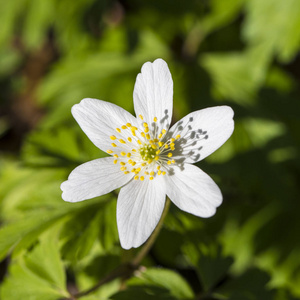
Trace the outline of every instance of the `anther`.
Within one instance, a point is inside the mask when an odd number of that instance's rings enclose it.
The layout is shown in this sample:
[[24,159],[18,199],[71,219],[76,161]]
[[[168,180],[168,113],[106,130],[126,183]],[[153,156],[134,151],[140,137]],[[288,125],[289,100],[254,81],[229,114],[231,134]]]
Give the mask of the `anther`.
[[180,135],[176,135],[175,139],[179,139],[181,136]]
[[107,150],[107,152],[108,154],[112,154],[114,152],[111,150]]
[[112,140],[116,140],[117,139],[116,136],[112,135],[113,136],[110,136],[111,141]]
[[154,158],[156,161],[159,160],[159,156],[155,156],[155,158]]
[[163,170],[162,175],[166,175],[166,172],[164,171]]
[[149,179],[149,180],[153,180],[155,178],[151,176]]
[[139,116],[141,120],[143,120],[143,116],[140,114]]
[[120,154],[123,156],[127,155],[126,154],[126,153],[122,151]]
[[144,176],[141,176],[140,179],[142,182],[144,180]]
[[121,133],[121,129],[117,128],[116,127],[116,131],[119,133]]
[[129,129],[131,127],[131,123],[127,123],[126,125]]
[[114,158],[118,158],[118,155],[116,154],[113,155]]
[[127,153],[127,157],[131,157],[131,153]]
[[132,138],[130,137],[129,137],[126,139],[130,142],[132,142]]
[[117,160],[114,160],[114,164],[117,164]]
[[125,130],[126,129],[127,129],[126,125],[122,125],[121,128]]
[[120,162],[121,165],[124,166],[127,164],[124,162]]
[[157,122],[157,117],[154,117],[153,121],[154,119],[154,122]]
[[168,157],[172,157],[172,153],[170,153],[172,152],[168,153],[167,157],[168,155]]
[[118,146],[114,143],[110,144],[114,147],[116,147]]
[[123,144],[127,144],[126,143],[123,139],[119,139],[119,142]]
[[139,179],[139,176],[135,175],[137,176],[134,176],[134,179],[137,180]]

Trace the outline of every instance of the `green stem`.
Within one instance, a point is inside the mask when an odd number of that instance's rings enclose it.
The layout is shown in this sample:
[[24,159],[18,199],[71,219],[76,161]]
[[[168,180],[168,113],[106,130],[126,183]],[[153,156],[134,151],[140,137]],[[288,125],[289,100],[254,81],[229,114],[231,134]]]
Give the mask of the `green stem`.
[[165,218],[168,212],[170,205],[170,201],[168,197],[166,200],[164,209],[160,220],[152,234],[135,258],[134,258],[128,263],[120,265],[120,266],[98,282],[96,285],[85,291],[83,291],[71,296],[68,300],[75,299],[85,296],[93,292],[99,288],[103,285],[113,280],[121,277],[126,278],[130,277],[133,273],[139,266],[144,257],[147,255],[154,243],[162,227]]

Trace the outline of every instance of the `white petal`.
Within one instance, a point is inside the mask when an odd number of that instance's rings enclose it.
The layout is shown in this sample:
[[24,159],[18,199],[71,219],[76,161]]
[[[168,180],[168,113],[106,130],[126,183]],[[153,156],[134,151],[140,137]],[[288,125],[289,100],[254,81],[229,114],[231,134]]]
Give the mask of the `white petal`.
[[136,118],[132,116],[129,112],[114,104],[100,100],[95,99],[85,98],[80,103],[73,106],[72,109],[72,113],[74,117],[82,129],[93,143],[99,148],[104,151],[112,148],[110,136],[114,135],[120,138],[123,138],[123,136],[118,134],[115,128],[119,128],[123,125],[130,123],[134,126],[137,126]]
[[148,239],[159,221],[164,208],[166,195],[164,181],[160,178],[156,178],[152,180],[145,179],[145,181],[133,180],[121,189],[117,203],[117,222],[121,246],[125,249],[129,249],[133,247],[138,247]]
[[134,107],[136,116],[142,115],[148,124],[152,124],[154,117],[157,117],[160,131],[162,128],[168,129],[171,122],[173,102],[173,83],[171,75],[166,62],[161,59],[156,59],[153,63],[147,62],[142,66],[141,73],[137,75],[133,96],[134,100]]
[[231,135],[234,129],[233,110],[227,106],[218,106],[204,109],[190,113],[171,127],[169,134],[175,137],[177,134],[182,137],[175,142],[175,154],[177,158],[181,156],[183,161],[186,163],[194,163],[203,159],[219,148]]
[[117,188],[121,187],[129,181],[134,176],[130,174],[125,174],[120,169],[120,165],[113,164],[113,158],[109,157],[94,160],[83,164],[74,169],[70,174],[68,180],[61,184],[61,189],[63,192],[62,196],[63,200],[70,202],[77,202],[106,194]]
[[167,194],[171,201],[182,210],[200,217],[209,217],[215,214],[216,209],[222,202],[222,195],[220,190],[213,180],[209,176],[196,166],[188,164],[185,164],[183,169],[174,166],[174,175],[165,176],[167,189]]

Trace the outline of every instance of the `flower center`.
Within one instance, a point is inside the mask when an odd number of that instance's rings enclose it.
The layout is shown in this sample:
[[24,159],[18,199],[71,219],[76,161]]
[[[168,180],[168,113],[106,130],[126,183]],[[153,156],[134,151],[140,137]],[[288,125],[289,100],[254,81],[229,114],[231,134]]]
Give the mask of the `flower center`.
[[110,144],[114,147],[106,151],[107,153],[112,154],[115,159],[114,164],[120,164],[120,169],[126,174],[132,172],[135,174],[134,179],[143,181],[146,178],[153,180],[155,176],[164,175],[167,173],[170,165],[175,163],[175,161],[172,157],[175,149],[175,140],[179,139],[180,135],[169,139],[166,137],[167,129],[162,129],[159,133],[156,116],[153,120],[153,122],[149,127],[148,123],[143,122],[143,116],[139,115],[139,117],[142,121],[141,128],[144,129],[139,129],[129,123],[116,129],[117,134],[109,137],[114,142]]

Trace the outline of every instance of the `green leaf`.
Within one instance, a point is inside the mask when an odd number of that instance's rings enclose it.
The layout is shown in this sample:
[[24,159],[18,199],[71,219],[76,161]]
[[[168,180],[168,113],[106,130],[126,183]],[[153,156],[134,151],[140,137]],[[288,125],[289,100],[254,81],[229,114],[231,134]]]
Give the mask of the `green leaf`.
[[194,299],[194,294],[191,288],[185,279],[180,275],[174,271],[166,269],[160,268],[150,268],[143,272],[142,272],[136,277],[129,280],[128,284],[133,285],[142,285],[153,286],[162,288],[167,289],[172,297],[175,297],[175,299]]
[[64,296],[66,297],[68,294],[63,291],[59,291],[56,289],[47,281],[28,269],[24,263],[17,264],[13,263],[9,269],[9,274],[6,278],[0,290],[1,299],[19,299],[42,300],[40,299],[49,300],[56,300]]
[[52,231],[47,232],[41,236],[39,240],[39,244],[35,246],[33,250],[25,258],[25,262],[28,268],[33,272],[40,278],[44,279],[54,286],[60,290],[66,290],[66,278],[63,263],[61,259],[59,250],[57,234],[57,230],[50,229]]

